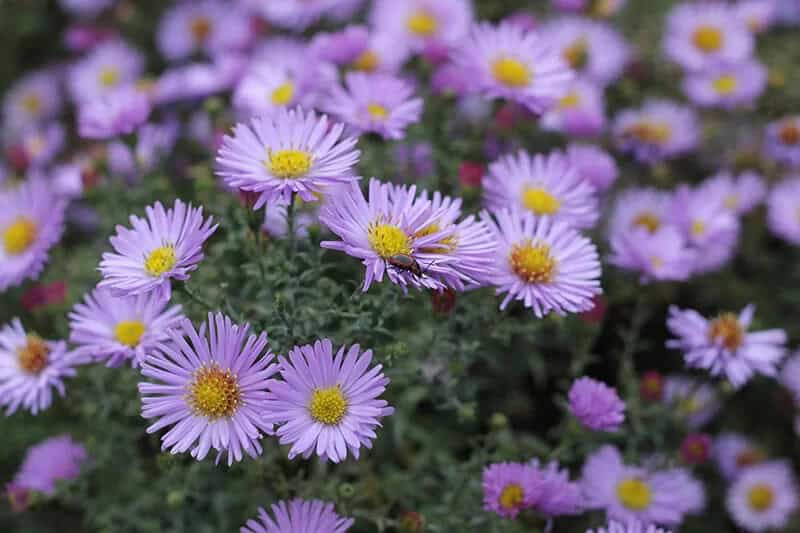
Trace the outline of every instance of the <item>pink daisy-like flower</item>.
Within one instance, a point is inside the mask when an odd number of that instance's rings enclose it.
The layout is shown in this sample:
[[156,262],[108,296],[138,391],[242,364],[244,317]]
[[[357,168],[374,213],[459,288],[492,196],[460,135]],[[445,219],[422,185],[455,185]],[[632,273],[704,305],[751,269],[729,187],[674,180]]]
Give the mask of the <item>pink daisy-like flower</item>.
[[688,279],[692,274],[696,259],[696,252],[690,248],[684,236],[674,226],[667,226],[651,233],[647,228],[638,228],[633,230],[613,232],[610,237],[611,255],[608,259],[609,263],[623,269],[640,273],[641,284],[653,281],[682,281]]
[[563,60],[556,49],[535,31],[527,31],[508,23],[497,26],[485,23],[474,26],[469,38],[462,44],[457,58],[459,63],[469,74],[469,80],[489,98],[501,98],[522,104],[534,113],[541,114],[549,109],[567,94],[574,75],[568,64]]
[[248,520],[245,526],[241,528],[240,533],[345,533],[353,524],[355,520],[348,518],[342,518],[337,515],[333,504],[317,500],[308,501],[296,499],[289,502],[281,501],[271,506],[272,517],[261,507],[258,511],[258,520],[254,519]]
[[540,318],[552,311],[560,314],[584,312],[594,308],[594,297],[602,292],[600,285],[601,267],[596,247],[591,241],[563,222],[554,221],[547,217],[536,217],[532,213],[505,210],[495,213],[496,222],[486,213],[484,217],[494,233],[497,246],[494,265],[487,273],[487,281],[496,287],[496,294],[506,293],[499,309],[505,309],[512,300],[520,300]]
[[486,511],[490,511],[507,518],[515,518],[524,509],[534,505],[542,493],[541,477],[537,468],[530,465],[519,463],[496,463],[485,467],[483,471],[483,506]]
[[229,187],[261,194],[253,207],[257,209],[266,204],[282,200],[288,203],[293,193],[297,193],[304,201],[317,201],[315,194],[324,192],[325,187],[357,180],[353,168],[359,160],[360,151],[354,148],[358,139],[342,137],[344,124],[335,124],[330,127],[327,116],[319,116],[312,111],[306,113],[300,108],[293,110],[280,109],[272,116],[254,118],[249,125],[239,124],[235,127],[233,136],[225,136],[216,160],[218,165],[217,173]]
[[745,530],[753,532],[782,529],[786,527],[792,514],[796,511],[800,502],[799,488],[791,465],[783,461],[771,462],[746,468],[729,488],[726,499],[726,506],[735,523]]
[[203,51],[210,55],[222,52],[244,48],[251,38],[251,23],[247,12],[236,3],[231,3],[214,0],[202,0],[194,2],[182,2],[170,8],[161,19],[157,31],[158,47],[163,56],[172,61],[188,58],[197,51]]
[[542,116],[541,123],[545,128],[561,132],[566,135],[578,137],[591,137],[600,134],[606,125],[603,90],[592,83],[578,79],[574,82],[567,93],[559,100],[557,104]]
[[64,227],[64,218],[67,202],[63,197],[54,193],[51,186],[42,179],[30,179],[15,189],[0,190],[0,292],[19,284],[25,279],[37,279],[48,259],[48,250],[59,241]]
[[687,366],[706,369],[714,376],[724,375],[734,387],[740,387],[757,373],[773,377],[777,375],[777,366],[786,353],[785,344],[788,337],[783,330],[777,329],[754,332],[748,332],[754,313],[754,305],[747,305],[738,316],[732,313],[723,313],[710,321],[693,310],[682,310],[674,306],[670,307],[667,325],[670,330],[677,338],[667,341],[667,347],[682,350]]
[[692,108],[668,100],[652,99],[646,101],[640,109],[624,109],[614,119],[613,134],[620,149],[627,152],[632,152],[640,162],[651,163],[676,157],[692,150],[697,146],[700,138],[700,129],[697,116]]
[[337,463],[346,459],[348,452],[358,460],[361,447],[371,448],[372,440],[376,438],[375,428],[381,426],[380,419],[395,412],[385,400],[379,399],[389,382],[381,371],[382,364],[369,368],[372,358],[372,350],[361,351],[358,344],[348,347],[342,346],[335,354],[332,342],[328,339],[321,339],[312,344],[292,348],[288,358],[279,356],[281,380],[269,384],[269,393],[264,404],[266,420],[279,426],[276,431],[281,444],[292,444],[288,458],[293,459],[298,455],[308,458],[314,453],[323,460],[330,460]]
[[89,362],[88,357],[67,350],[65,341],[47,341],[32,333],[27,334],[18,318],[0,328],[0,406],[6,407],[6,415],[12,414],[21,407],[35,415],[51,406],[54,388],[63,398],[65,393],[64,378],[74,377],[76,373],[75,366]]
[[148,119],[152,107],[149,96],[143,91],[133,86],[125,86],[81,103],[78,109],[78,132],[81,137],[91,139],[108,139],[121,135],[131,134]]
[[202,207],[194,208],[177,199],[172,208],[165,209],[160,202],[146,208],[146,219],[131,215],[129,220],[133,229],[117,226],[117,233],[109,239],[116,253],[104,253],[99,268],[103,277],[97,287],[110,289],[119,295],[135,295],[156,291],[168,300],[171,293],[171,279],[185,281],[203,258],[202,244],[217,230],[212,218],[203,219]]
[[159,343],[168,340],[167,330],[180,324],[184,318],[180,305],[168,306],[169,302],[154,292],[134,296],[118,297],[107,289],[97,288],[84,297],[84,302],[76,304],[69,316],[71,333],[70,341],[78,346],[77,353],[89,355],[95,360],[106,361],[109,367],[116,367],[128,359],[134,367],[141,365],[146,355]]
[[754,104],[763,92],[767,84],[767,70],[759,61],[752,59],[733,64],[713,65],[700,71],[689,74],[686,78],[683,85],[684,91],[692,102],[700,106],[709,107],[717,106],[726,109],[733,109]]
[[625,404],[620,398],[616,390],[602,382],[588,377],[584,377],[574,381],[568,392],[569,407],[570,411],[583,426],[595,431],[616,431],[625,420]]
[[209,314],[207,321],[197,330],[188,319],[184,319],[179,328],[168,330],[169,340],[158,344],[148,354],[142,366],[142,375],[154,382],[140,382],[139,389],[143,402],[142,417],[157,420],[146,429],[150,434],[172,425],[162,438],[162,447],[174,454],[189,451],[192,457],[202,461],[212,448],[218,452],[217,461],[226,453],[229,465],[243,458],[243,452],[254,458],[263,452],[259,441],[263,435],[272,433],[272,424],[268,421],[267,391],[278,368],[267,345],[267,333],[249,334],[249,324],[237,325],[221,313]]
[[726,171],[722,171],[704,181],[699,187],[707,191],[710,197],[721,199],[723,208],[736,215],[743,215],[749,213],[766,198],[767,188],[762,176],[752,171],[746,171],[736,176]]
[[329,96],[324,106],[325,110],[360,133],[371,132],[376,133],[386,139],[400,140],[404,137],[406,128],[411,124],[418,122],[422,114],[423,102],[421,98],[415,97],[412,85],[403,79],[385,74],[368,74],[357,72],[347,74],[344,87],[338,85],[332,88]]
[[599,216],[598,204],[594,188],[580,178],[575,169],[562,153],[556,152],[547,155],[539,154],[532,156],[524,151],[520,151],[515,155],[506,155],[490,165],[487,174],[482,180],[487,208],[496,211],[506,209],[516,209],[521,212],[528,211],[537,216],[546,216],[580,229],[593,227]]
[[378,32],[394,35],[399,45],[409,47],[416,51],[420,51],[433,44],[444,46],[453,46],[458,44],[467,33],[473,18],[471,2],[467,0],[376,0],[369,15],[371,24]]
[[12,483],[15,488],[27,491],[37,491],[49,495],[54,494],[56,489],[56,481],[71,480],[78,477],[82,465],[88,458],[85,448],[80,444],[76,442],[67,434],[49,438],[29,448],[26,453],[25,458],[14,478]]

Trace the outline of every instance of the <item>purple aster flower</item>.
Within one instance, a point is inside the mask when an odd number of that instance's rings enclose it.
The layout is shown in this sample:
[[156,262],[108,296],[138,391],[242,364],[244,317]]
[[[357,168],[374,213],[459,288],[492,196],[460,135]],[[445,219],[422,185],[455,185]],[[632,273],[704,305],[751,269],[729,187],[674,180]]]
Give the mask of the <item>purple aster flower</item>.
[[47,261],[49,249],[59,241],[64,227],[64,217],[67,201],[61,197],[42,179],[30,179],[15,189],[0,190],[0,270],[0,292],[19,284],[25,279],[36,279]]
[[[688,246],[688,243],[679,230],[672,226],[666,226],[656,231],[651,231],[645,227],[624,231],[612,231],[610,237],[611,255],[608,259],[609,263],[623,269],[640,273],[640,283],[648,283],[652,281],[683,281],[689,278],[692,273],[696,260],[696,252]],[[642,220],[641,224],[648,223]]]
[[106,289],[97,288],[84,297],[84,302],[76,304],[69,316],[71,333],[69,341],[78,346],[76,352],[90,356],[93,360],[106,361],[108,367],[116,367],[129,359],[134,367],[140,366],[149,352],[168,339],[167,330],[178,326],[184,318],[180,305],[168,306],[169,302],[153,292],[136,296],[118,297]]
[[800,406],[800,352],[797,352],[788,358],[781,371],[779,379],[781,383],[791,394],[795,401],[796,405]]
[[664,390],[662,398],[663,403],[671,407],[678,416],[686,420],[689,429],[696,430],[708,423],[719,411],[722,405],[717,390],[707,383],[688,377],[677,375],[666,376],[664,384]]
[[712,448],[712,453],[722,475],[726,480],[731,481],[738,477],[746,468],[763,462],[766,458],[765,454],[750,438],[738,433],[722,433],[715,439]]
[[227,186],[250,192],[261,193],[254,208],[280,200],[289,201],[295,192],[305,201],[316,201],[315,193],[321,193],[328,186],[357,181],[353,168],[359,160],[360,152],[354,148],[358,139],[348,137],[343,139],[344,124],[335,124],[330,127],[327,116],[319,116],[312,111],[305,112],[301,109],[287,111],[282,108],[272,116],[254,118],[249,125],[239,124],[235,127],[233,136],[225,136],[216,160],[218,165],[217,174],[222,177]]
[[624,523],[611,520],[605,527],[587,530],[587,533],[672,533],[668,530],[660,528],[655,525],[647,525],[637,520],[632,520]]
[[748,531],[759,532],[775,529],[782,529],[786,527],[790,517],[798,509],[798,485],[791,466],[788,462],[775,461],[746,468],[729,488],[726,497],[726,507],[736,525]]
[[370,33],[367,27],[360,25],[350,25],[339,31],[333,33],[323,32],[316,33],[309,44],[309,52],[315,57],[321,60],[333,63],[340,66],[345,66],[357,61],[368,49]]
[[16,136],[10,149],[15,152],[23,159],[27,170],[40,170],[49,165],[64,147],[65,141],[65,130],[62,124],[57,121],[41,125],[25,127]]
[[684,91],[692,102],[700,106],[707,107],[717,106],[726,109],[731,109],[754,105],[765,89],[767,84],[767,70],[759,61],[752,59],[733,64],[709,65],[702,70],[688,74],[683,85]]
[[162,448],[174,454],[190,451],[192,457],[202,461],[212,448],[218,452],[217,462],[225,452],[229,465],[242,460],[243,452],[254,458],[261,454],[262,448],[259,442],[263,435],[272,433],[272,424],[268,421],[267,390],[274,380],[270,379],[277,371],[277,364],[270,364],[274,357],[267,345],[267,333],[249,334],[250,324],[238,325],[220,313],[209,313],[207,321],[197,330],[188,319],[183,319],[179,328],[168,330],[169,341],[157,343],[148,353],[141,370],[144,377],[153,381],[138,383],[143,405],[142,417],[157,420],[146,429],[149,434],[172,426],[162,437]]
[[330,460],[335,463],[345,460],[349,452],[358,460],[361,447],[371,448],[376,428],[381,426],[380,418],[391,415],[395,410],[380,398],[389,382],[381,371],[382,365],[371,366],[372,350],[362,351],[358,344],[348,347],[342,346],[335,354],[332,342],[328,339],[321,339],[313,344],[295,347],[290,351],[289,358],[279,356],[281,380],[269,384],[269,392],[264,405],[266,420],[278,425],[276,432],[281,444],[292,444],[288,458],[293,459],[298,455],[308,458],[314,453],[324,461]]
[[800,21],[800,5],[794,0],[777,0],[778,5],[777,8],[777,18],[785,25],[797,25]]
[[599,216],[598,202],[593,187],[581,179],[576,170],[562,153],[554,152],[546,155],[538,154],[532,156],[524,151],[520,151],[515,155],[506,155],[488,166],[488,173],[482,180],[486,205],[490,210],[514,209],[540,216],[547,216],[558,222],[562,222],[579,229],[593,227]]
[[688,471],[682,468],[675,468],[667,470],[654,470],[624,464],[621,454],[614,446],[606,445],[588,457],[583,467],[582,486],[587,507],[591,509],[605,509],[609,519],[625,522],[631,520],[669,525],[677,525],[681,523],[685,514],[700,512],[705,504],[705,495],[703,485],[691,476]]
[[566,135],[580,137],[591,137],[600,134],[606,126],[605,106],[602,89],[591,83],[581,80],[576,80],[571,86],[568,92],[559,100],[557,104],[542,116],[541,123],[546,129],[558,131]]
[[541,28],[543,38],[552,44],[560,53],[562,57],[577,74],[580,78],[603,87],[615,82],[620,76],[630,56],[630,47],[621,35],[607,23],[579,17],[565,17],[551,21]]
[[542,482],[539,471],[536,467],[527,464],[506,462],[488,465],[483,471],[483,506],[484,510],[495,513],[502,517],[514,519],[524,509],[533,506],[542,494]]
[[126,135],[132,133],[147,120],[151,110],[151,103],[147,94],[133,86],[125,86],[81,103],[78,109],[78,132],[81,137],[92,139],[108,139],[121,135]]
[[353,128],[358,133],[374,132],[386,139],[400,140],[405,136],[405,131],[408,126],[419,121],[424,103],[421,98],[415,97],[412,85],[400,78],[384,74],[348,73],[345,79],[345,87],[337,86],[332,88],[329,97],[324,106],[325,110]]
[[167,105],[177,102],[199,100],[230,89],[240,78],[245,63],[241,56],[233,54],[223,54],[217,56],[212,63],[192,63],[165,71],[156,81],[152,96],[155,105]]
[[78,103],[92,100],[121,87],[133,84],[138,81],[144,70],[144,58],[139,51],[122,41],[109,41],[98,46],[72,66],[68,73],[67,80],[67,85],[73,100]]
[[150,172],[160,164],[162,159],[168,156],[178,139],[180,124],[176,119],[172,118],[160,123],[147,123],[139,128],[134,153],[136,161],[141,171],[145,173]]
[[54,118],[60,110],[62,101],[59,89],[58,74],[52,70],[39,70],[26,75],[15,82],[7,91],[3,100],[3,117],[5,127],[12,131]]
[[409,0],[400,2],[393,0],[376,0],[369,15],[371,24],[378,32],[396,36],[396,40],[416,51],[420,51],[434,43],[450,46],[457,45],[466,35],[473,20],[471,3],[467,0]]
[[765,134],[764,150],[769,157],[781,163],[794,167],[800,167],[800,115],[795,116],[789,116],[768,124]]
[[669,224],[669,210],[673,203],[671,193],[653,188],[647,187],[635,187],[624,190],[618,194],[615,200],[609,226],[611,235],[629,232],[636,229],[645,230],[652,235]]
[[282,28],[296,30],[303,30],[316,22],[323,16],[331,12],[346,3],[350,3],[349,0],[271,0],[267,2],[260,0],[245,0],[245,5],[261,16],[270,23]]
[[619,170],[616,161],[609,153],[594,145],[573,143],[567,146],[566,155],[568,161],[575,169],[580,178],[594,187],[597,192],[607,191],[616,180],[619,174]]
[[220,52],[243,49],[251,39],[251,28],[249,16],[238,4],[213,0],[202,0],[194,2],[182,2],[170,8],[161,19],[157,32],[158,47],[163,56],[172,61],[188,58],[201,50],[210,56]]
[[770,192],[767,201],[768,213],[767,220],[770,230],[776,235],[795,245],[800,245],[800,217],[797,216],[800,211],[800,175],[788,177],[774,186]]
[[541,114],[549,109],[568,93],[574,74],[555,48],[537,32],[527,32],[508,24],[497,26],[485,23],[474,26],[469,38],[461,46],[457,58],[459,63],[469,74],[474,86],[490,98],[501,98],[522,104],[534,113]]
[[114,4],[116,0],[59,0],[59,3],[63,9],[71,13],[71,14],[83,17],[93,17]]
[[775,21],[777,13],[777,4],[776,0],[739,0],[733,7],[734,13],[739,19],[745,23],[750,31],[756,34],[764,32],[772,26]]
[[411,54],[407,41],[399,42],[396,35],[385,32],[372,32],[364,50],[347,65],[350,69],[365,72],[371,72],[398,73]]
[[708,197],[722,199],[723,208],[736,215],[743,215],[750,212],[764,200],[767,190],[763,177],[755,172],[751,171],[746,171],[736,176],[726,171],[721,171],[703,182],[700,186]]
[[583,502],[580,484],[569,480],[569,470],[559,468],[557,461],[552,461],[544,466],[540,466],[538,459],[534,459],[529,462],[530,466],[538,470],[538,476],[540,480],[541,491],[533,506],[538,512],[549,517],[578,514],[582,512]]
[[529,212],[523,213],[507,210],[495,212],[496,222],[484,213],[484,217],[494,233],[497,246],[494,265],[487,273],[487,281],[496,287],[496,294],[506,294],[499,308],[503,311],[512,300],[522,300],[526,308],[531,308],[539,319],[552,311],[561,314],[588,311],[594,307],[594,297],[602,292],[600,285],[601,267],[596,247],[591,241],[563,222],[554,221],[549,217],[538,217]]
[[640,162],[652,163],[682,155],[696,148],[700,137],[700,128],[697,116],[691,108],[668,100],[651,99],[646,101],[641,108],[623,110],[614,118],[613,133],[617,144],[621,150],[633,153]]
[[28,491],[34,491],[41,492],[49,496],[55,493],[57,481],[68,481],[79,477],[81,466],[88,458],[85,448],[80,444],[76,442],[67,434],[49,438],[29,448],[21,465],[12,482],[15,487]]
[[317,500],[308,501],[296,499],[289,502],[281,501],[271,506],[272,517],[261,507],[258,511],[258,520],[254,519],[248,520],[245,526],[241,528],[240,533],[308,533],[312,532],[325,533],[344,533],[354,524],[354,519],[338,517],[333,504]]
[[471,78],[471,72],[459,64],[448,62],[438,67],[434,72],[430,81],[432,90],[437,94],[446,95],[452,94],[460,97],[464,97],[472,95],[474,89],[473,82]]
[[690,367],[707,369],[712,376],[725,376],[734,387],[740,387],[756,374],[762,374],[773,377],[777,375],[777,366],[785,355],[786,334],[783,330],[775,329],[756,332],[748,332],[754,313],[754,305],[747,305],[738,316],[732,313],[722,313],[710,321],[693,310],[682,310],[674,306],[670,307],[667,325],[673,335],[678,338],[667,341],[667,347],[683,351],[686,364]]
[[117,233],[109,239],[116,253],[104,253],[99,269],[104,277],[97,287],[110,289],[120,295],[135,295],[155,291],[168,299],[171,292],[170,279],[185,281],[203,258],[202,246],[217,228],[211,217],[203,219],[202,207],[194,208],[177,199],[172,208],[167,209],[159,202],[146,208],[146,219],[131,215],[129,219],[133,229],[117,226]]
[[35,415],[51,406],[54,388],[63,398],[65,391],[63,379],[76,376],[75,366],[89,362],[88,358],[67,350],[65,341],[47,341],[32,333],[26,333],[19,319],[16,319],[0,328],[0,406],[5,407],[7,416],[13,414],[21,407]]
[[571,414],[576,417],[583,426],[594,431],[608,431],[613,432],[617,430],[625,420],[625,403],[620,398],[615,388],[609,386],[604,383],[588,377],[584,377],[574,381],[568,393],[569,407]]
[[738,18],[730,5],[724,2],[705,1],[697,3],[682,3],[674,6],[668,18],[664,44],[666,56],[686,69],[695,71],[704,69],[710,64],[718,62],[736,63],[750,58],[754,47],[754,39],[746,24]]

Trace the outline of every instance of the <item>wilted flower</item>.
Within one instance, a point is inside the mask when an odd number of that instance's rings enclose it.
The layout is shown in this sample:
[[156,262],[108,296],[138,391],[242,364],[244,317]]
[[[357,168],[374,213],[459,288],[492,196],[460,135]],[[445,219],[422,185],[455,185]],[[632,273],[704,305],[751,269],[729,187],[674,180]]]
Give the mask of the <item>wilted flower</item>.
[[568,393],[570,411],[583,426],[595,431],[616,431],[625,420],[625,404],[620,398],[616,390],[601,382],[588,377],[584,377],[574,381]]
[[241,533],[309,533],[313,532],[324,533],[344,533],[353,525],[354,519],[342,518],[337,515],[333,504],[317,500],[306,500],[296,499],[289,502],[281,501],[271,506],[272,517],[261,507],[258,511],[258,519],[248,520],[245,526],[241,528]]

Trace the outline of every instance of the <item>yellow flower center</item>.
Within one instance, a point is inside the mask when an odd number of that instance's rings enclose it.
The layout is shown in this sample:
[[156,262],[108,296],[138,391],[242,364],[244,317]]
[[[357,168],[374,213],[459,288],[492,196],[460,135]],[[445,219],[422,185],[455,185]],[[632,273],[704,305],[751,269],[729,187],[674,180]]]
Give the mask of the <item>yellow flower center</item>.
[[370,72],[374,71],[379,65],[380,60],[377,54],[371,50],[367,50],[360,55],[353,63],[352,65],[355,70]]
[[148,274],[154,277],[157,277],[169,271],[174,266],[177,261],[174,246],[169,245],[157,248],[150,253],[145,260],[145,269]]
[[723,203],[726,208],[730,210],[735,210],[739,204],[739,200],[738,196],[734,194],[729,194],[731,195],[726,196]]
[[695,396],[686,396],[679,399],[677,403],[677,410],[680,415],[684,416],[688,416],[697,413],[701,409],[701,405]]
[[32,245],[36,238],[38,231],[36,224],[26,217],[19,217],[3,231],[3,244],[6,254],[11,255],[18,255],[26,251]]
[[111,87],[117,85],[119,80],[120,76],[118,69],[114,67],[104,67],[100,72],[98,78],[102,86],[107,87]]
[[338,385],[333,387],[321,389],[315,389],[312,394],[308,409],[312,418],[318,422],[328,425],[336,425],[342,420],[346,413],[347,409],[347,402],[339,386]]
[[388,224],[374,223],[368,227],[368,240],[373,250],[381,257],[386,259],[399,255],[411,255],[410,238],[405,232],[396,226]]
[[375,103],[370,103],[367,107],[368,112],[372,118],[381,121],[385,120],[388,116],[388,110],[382,105]]
[[139,343],[145,331],[145,326],[141,321],[135,320],[130,321],[122,321],[117,324],[114,331],[114,334],[117,341],[122,344],[131,347],[136,347]]
[[207,17],[199,16],[193,19],[190,24],[190,31],[195,40],[201,42],[206,40],[209,36],[213,27],[211,21]]
[[525,207],[537,215],[552,215],[559,211],[561,204],[559,200],[542,188],[532,187],[524,189],[522,200]]
[[492,65],[492,72],[497,81],[509,87],[515,88],[526,87],[531,83],[532,74],[528,67],[520,61],[512,58],[504,57],[494,61]]
[[31,114],[37,114],[41,110],[42,104],[40,98],[35,94],[28,94],[21,98],[21,105],[23,109],[27,112]]
[[635,137],[644,142],[652,144],[662,144],[667,142],[671,137],[671,129],[668,123],[658,122],[643,121],[628,128],[625,132],[626,135]]
[[583,38],[579,38],[563,51],[563,58],[574,70],[579,70],[586,66],[588,59],[588,42]]
[[512,483],[504,487],[500,495],[499,500],[501,507],[508,510],[516,509],[522,505],[524,498],[524,491],[520,485]]
[[702,236],[705,232],[705,225],[703,221],[699,220],[695,220],[691,226],[691,234],[696,237]]
[[622,504],[629,509],[636,511],[641,511],[645,509],[650,505],[652,498],[652,491],[649,485],[645,482],[636,478],[629,478],[619,482],[616,489],[617,495]]
[[274,89],[271,95],[271,100],[274,105],[283,106],[289,104],[292,100],[294,96],[295,90],[293,83],[291,81],[287,81]]
[[631,225],[634,227],[641,227],[645,229],[651,234],[656,232],[660,228],[661,222],[659,218],[651,212],[643,211],[633,219]]
[[745,333],[736,315],[732,313],[724,313],[711,322],[708,329],[708,336],[711,341],[719,341],[725,347],[730,350],[736,350],[742,343],[744,339]]
[[35,335],[28,335],[26,339],[27,343],[17,351],[19,365],[22,370],[33,375],[39,374],[48,365],[50,349],[43,339]]
[[268,154],[267,166],[271,173],[277,177],[284,179],[294,179],[305,176],[310,170],[312,163],[312,156],[308,152],[300,150],[288,149]]
[[723,46],[724,40],[724,36],[721,30],[712,26],[701,26],[696,29],[692,37],[692,40],[695,46],[706,53],[711,53],[717,51]]
[[761,512],[765,511],[771,507],[774,501],[774,493],[771,487],[766,484],[756,484],[748,490],[748,502],[751,508],[757,512]]
[[780,138],[783,143],[789,145],[794,145],[800,143],[800,130],[797,126],[792,123],[790,123],[781,128],[779,135]]
[[231,418],[241,404],[241,392],[235,375],[229,370],[222,370],[215,362],[210,366],[204,366],[195,371],[193,380],[189,387],[188,402],[196,413],[213,420],[224,418]]
[[534,245],[528,240],[523,242],[512,247],[509,260],[513,271],[523,280],[529,283],[548,283],[552,281],[557,263],[550,253],[550,247],[544,244],[538,245]]
[[426,37],[432,35],[437,31],[439,24],[437,20],[429,13],[423,10],[418,10],[406,19],[406,26],[409,31],[417,35]]
[[730,95],[737,89],[738,85],[738,79],[733,75],[729,74],[720,77],[713,81],[713,87],[719,94],[724,95]]
[[[442,239],[434,245],[420,248],[421,251],[432,253],[441,253],[445,254],[449,253],[455,249],[457,242],[456,236],[453,234]],[[419,231],[414,234],[414,238],[420,238],[440,232],[443,229],[435,222]]]
[[580,94],[576,91],[571,91],[561,98],[559,102],[559,107],[563,109],[574,108],[578,106],[581,102]]

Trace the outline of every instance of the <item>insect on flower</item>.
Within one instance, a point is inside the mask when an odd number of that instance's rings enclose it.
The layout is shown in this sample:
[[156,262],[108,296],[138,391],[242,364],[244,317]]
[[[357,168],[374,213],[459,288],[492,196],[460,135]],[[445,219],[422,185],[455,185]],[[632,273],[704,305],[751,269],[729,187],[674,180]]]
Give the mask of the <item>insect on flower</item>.
[[417,260],[411,256],[406,254],[398,254],[390,257],[386,260],[389,266],[393,267],[400,271],[408,272],[420,278],[424,276],[428,269],[432,266],[433,262],[430,263],[425,270],[421,268]]

